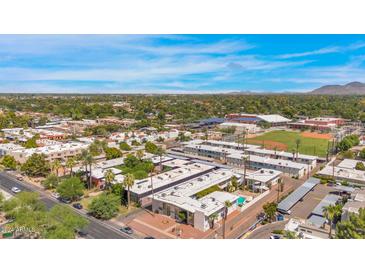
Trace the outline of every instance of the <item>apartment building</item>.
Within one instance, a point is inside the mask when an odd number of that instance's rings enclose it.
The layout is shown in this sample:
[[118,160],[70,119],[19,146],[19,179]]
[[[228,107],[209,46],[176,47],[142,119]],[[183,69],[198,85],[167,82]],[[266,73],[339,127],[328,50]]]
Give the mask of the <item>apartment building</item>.
[[88,145],[76,142],[70,142],[48,146],[27,149],[23,148],[9,152],[9,155],[12,155],[16,161],[22,164],[33,154],[45,154],[46,160],[50,161],[59,160],[63,161],[70,157],[73,157],[79,155],[83,149],[87,149]]
[[214,166],[197,163],[189,163],[189,164],[179,167],[163,173],[157,174],[145,179],[136,180],[134,185],[130,188],[130,192],[132,201],[139,202],[143,205],[150,203],[151,201],[149,196],[154,193],[158,193],[158,192],[185,182],[198,176],[202,175],[211,171],[216,168]]
[[264,157],[268,157],[276,159],[288,160],[307,165],[309,166],[311,170],[316,167],[318,157],[309,155],[292,153],[281,151],[272,150],[259,148],[248,148],[244,150],[249,154]]
[[[193,179],[188,180],[181,184],[169,188],[154,195],[153,194],[152,208],[154,212],[169,216],[175,219],[179,219],[202,231],[206,231],[214,226],[214,222],[221,220],[226,214],[228,215],[237,208],[241,200],[239,196],[229,193],[221,191],[215,191],[201,198],[197,198],[196,194],[210,187],[217,185],[223,190],[234,175],[240,179],[241,175],[236,174],[229,170],[225,169],[220,169],[205,174]],[[181,220],[181,215],[185,217],[186,220]]]
[[247,184],[253,188],[251,189],[255,192],[261,192],[261,193],[269,189],[270,189],[271,186],[275,185],[282,180],[282,172],[280,171],[269,169],[261,169],[251,173],[246,174],[246,184]]
[[345,204],[342,209],[342,213],[341,218],[342,221],[348,220],[351,214],[359,214],[359,210],[362,209],[360,208],[365,209],[365,189],[355,189],[351,194],[350,198]]
[[267,157],[267,154],[259,154],[266,156],[251,155],[246,153],[248,149],[252,152],[259,147],[257,146],[246,145],[244,151],[242,144],[226,142],[213,141],[209,140],[203,144],[194,140],[194,142],[190,142],[183,147],[183,152],[187,154],[197,155],[218,160],[220,160],[229,165],[237,167],[243,167],[246,161],[247,166],[251,169],[273,169],[282,172],[291,176],[299,177],[299,178],[307,174],[312,169],[312,165],[315,165],[316,162],[314,158],[301,156],[304,162],[307,158],[309,164],[304,164],[299,162],[295,162],[290,160]]
[[277,159],[267,157],[263,157],[254,155],[246,155],[242,153],[231,154],[227,155],[226,160],[227,160],[227,164],[232,166],[243,167],[246,160],[246,168],[259,170],[262,169],[271,169],[276,170],[293,177],[301,178],[308,173],[308,165],[303,164],[287,160]]
[[4,144],[0,144],[0,156],[8,155],[11,152],[15,150],[18,150],[23,149],[25,148],[20,145],[12,143],[2,143]]

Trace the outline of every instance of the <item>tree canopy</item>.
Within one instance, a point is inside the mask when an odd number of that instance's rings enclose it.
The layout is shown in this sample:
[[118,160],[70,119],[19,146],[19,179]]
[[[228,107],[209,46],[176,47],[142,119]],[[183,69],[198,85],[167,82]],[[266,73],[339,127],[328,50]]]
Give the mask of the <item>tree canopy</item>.
[[120,204],[120,196],[111,193],[109,194],[104,193],[94,198],[88,208],[90,213],[95,217],[101,219],[106,220],[110,219],[115,216],[118,212]]
[[69,199],[73,201],[77,199],[81,196],[83,195],[85,187],[78,177],[69,177],[71,178],[64,179],[57,187],[57,191],[63,199],[64,198]]
[[30,176],[45,176],[49,173],[50,169],[48,162],[47,162],[44,154],[41,154],[33,153],[21,167],[21,170]]

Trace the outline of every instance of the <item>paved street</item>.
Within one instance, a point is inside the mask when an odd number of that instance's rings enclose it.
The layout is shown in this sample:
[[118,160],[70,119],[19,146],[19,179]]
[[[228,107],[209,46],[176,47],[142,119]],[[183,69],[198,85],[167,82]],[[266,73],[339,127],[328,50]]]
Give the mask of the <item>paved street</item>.
[[[118,230],[118,228],[107,222],[103,222],[96,219],[88,215],[83,212],[78,211],[74,209],[77,214],[79,214],[88,219],[89,223],[88,227],[84,230],[88,233],[88,238],[101,239],[127,239],[132,237]],[[12,187],[17,187],[23,191],[31,191],[38,192],[42,201],[46,204],[47,208],[50,208],[56,204],[60,202],[58,200],[48,196],[43,192],[41,188],[19,181],[5,172],[0,172],[0,188],[10,193]]]
[[281,221],[267,224],[259,227],[250,233],[245,239],[269,239],[269,238],[271,235],[272,231],[277,230],[281,230],[285,228],[285,224],[289,221],[287,220],[283,221]]

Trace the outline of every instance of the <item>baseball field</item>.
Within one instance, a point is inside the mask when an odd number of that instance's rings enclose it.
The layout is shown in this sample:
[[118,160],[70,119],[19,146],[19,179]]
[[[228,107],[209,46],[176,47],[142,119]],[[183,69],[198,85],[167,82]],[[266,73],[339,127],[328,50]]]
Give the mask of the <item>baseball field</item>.
[[319,156],[323,157],[326,156],[328,145],[332,137],[330,134],[324,134],[308,132],[301,132],[281,130],[271,131],[247,140],[247,143],[252,144],[256,144],[264,146],[266,148],[271,149],[284,150],[290,152],[296,149],[296,140],[300,138],[299,151],[300,153]]

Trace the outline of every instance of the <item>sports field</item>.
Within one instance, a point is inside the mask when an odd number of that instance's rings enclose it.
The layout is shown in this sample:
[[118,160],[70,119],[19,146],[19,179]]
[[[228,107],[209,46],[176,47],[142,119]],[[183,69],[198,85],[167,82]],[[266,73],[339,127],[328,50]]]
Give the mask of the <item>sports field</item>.
[[315,155],[323,157],[326,156],[328,146],[328,142],[330,142],[331,136],[330,134],[322,134],[307,132],[297,132],[291,131],[279,130],[277,131],[273,131],[248,139],[246,143],[252,144],[256,144],[264,146],[266,148],[271,149],[284,150],[290,152],[296,149],[296,141],[298,138],[300,139],[299,152],[304,154]]

